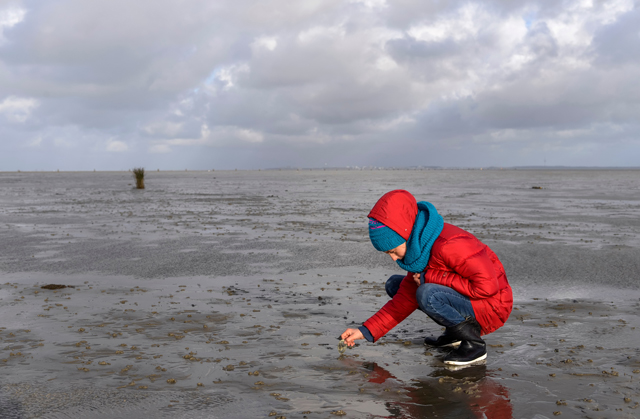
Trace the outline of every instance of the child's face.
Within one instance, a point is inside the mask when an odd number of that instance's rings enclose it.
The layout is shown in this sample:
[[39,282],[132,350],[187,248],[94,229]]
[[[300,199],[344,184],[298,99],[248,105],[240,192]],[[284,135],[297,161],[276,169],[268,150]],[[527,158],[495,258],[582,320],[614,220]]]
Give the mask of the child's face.
[[388,251],[383,252],[387,254],[391,257],[393,261],[401,260],[405,257],[406,251],[406,242],[397,247]]

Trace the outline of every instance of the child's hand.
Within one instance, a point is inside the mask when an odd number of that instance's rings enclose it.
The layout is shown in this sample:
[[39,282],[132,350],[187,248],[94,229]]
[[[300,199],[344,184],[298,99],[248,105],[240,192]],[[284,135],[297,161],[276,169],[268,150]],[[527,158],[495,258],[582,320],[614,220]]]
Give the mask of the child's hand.
[[414,273],[413,276],[413,278],[417,285],[420,286],[420,278],[421,274],[419,273]]
[[349,347],[351,347],[355,345],[355,340],[365,339],[362,333],[359,329],[357,329],[349,328],[342,333],[340,337],[346,342]]

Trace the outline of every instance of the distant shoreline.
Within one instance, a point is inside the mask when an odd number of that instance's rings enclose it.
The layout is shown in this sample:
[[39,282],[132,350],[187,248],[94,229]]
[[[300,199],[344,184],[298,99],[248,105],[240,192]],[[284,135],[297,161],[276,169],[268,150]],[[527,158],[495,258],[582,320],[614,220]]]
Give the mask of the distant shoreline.
[[[640,166],[621,167],[597,166],[523,166],[501,167],[492,166],[490,167],[446,167],[432,166],[418,167],[414,166],[402,167],[346,166],[348,167],[303,167],[261,168],[253,169],[148,169],[148,173],[159,172],[226,172],[241,171],[245,172],[264,171],[420,171],[443,170],[466,170],[489,171],[636,171],[640,170]],[[0,170],[0,173],[65,173],[130,172],[130,169],[86,170]]]

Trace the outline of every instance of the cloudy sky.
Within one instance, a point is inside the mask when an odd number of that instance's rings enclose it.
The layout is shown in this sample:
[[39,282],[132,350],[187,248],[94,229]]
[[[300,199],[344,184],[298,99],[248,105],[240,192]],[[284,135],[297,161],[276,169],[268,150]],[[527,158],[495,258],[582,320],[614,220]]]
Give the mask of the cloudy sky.
[[503,166],[546,165],[640,166],[640,4],[632,0],[487,0],[483,1],[429,0],[214,0],[55,0],[0,0],[0,170],[113,170],[141,166],[151,169],[251,169],[281,167],[380,166]]

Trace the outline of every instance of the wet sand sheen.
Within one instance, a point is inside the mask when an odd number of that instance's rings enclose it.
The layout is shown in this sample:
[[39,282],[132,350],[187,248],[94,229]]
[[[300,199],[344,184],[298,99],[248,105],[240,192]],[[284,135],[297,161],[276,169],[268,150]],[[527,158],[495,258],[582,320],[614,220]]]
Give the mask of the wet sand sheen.
[[[337,409],[353,414],[385,415],[394,410],[402,417],[452,413],[463,401],[467,406],[458,417],[498,406],[517,412],[525,404],[547,405],[557,412],[614,411],[635,409],[640,373],[638,351],[632,347],[636,334],[638,299],[613,304],[586,300],[548,300],[537,298],[518,302],[512,318],[501,332],[487,336],[490,354],[487,364],[465,369],[446,368],[441,361],[444,351],[422,347],[421,337],[439,330],[418,312],[376,344],[363,344],[340,355],[334,326],[365,315],[384,299],[372,279],[376,272],[321,271],[323,283],[302,282],[300,275],[284,275],[280,278],[219,278],[215,287],[202,287],[203,278],[167,279],[154,287],[125,289],[129,278],[73,276],[66,279],[77,286],[71,291],[38,291],[22,273],[0,289],[15,300],[2,311],[31,329],[4,328],[0,336],[10,356],[0,361],[4,370],[19,381],[4,387],[5,398],[29,394],[20,407],[27,418],[47,405],[41,396],[56,387],[70,401],[81,386],[107,392],[118,389],[120,399],[151,404],[156,409],[172,408],[182,412],[181,399],[196,400],[203,414],[226,399],[229,410],[252,401],[251,416],[275,411],[288,416],[324,417]],[[96,402],[79,396],[76,407],[70,402],[62,409],[95,407]],[[93,319],[74,314],[91,312]],[[361,296],[356,304],[346,296]],[[584,336],[591,336],[587,344],[581,344]],[[61,279],[42,274],[41,279]]]
[[[139,217],[116,209],[125,202],[101,203],[101,215],[92,212],[90,200],[69,204],[86,191],[71,191],[57,199],[54,194],[29,198],[30,220],[24,203],[3,201],[0,229],[4,243],[21,243],[22,253],[9,249],[2,258],[0,366],[5,378],[0,395],[0,409],[11,417],[67,417],[72,415],[139,417],[141,412],[161,417],[340,417],[468,417],[498,411],[518,417],[585,417],[638,417],[640,362],[637,337],[639,293],[622,288],[580,282],[577,278],[528,281],[518,270],[530,263],[509,258],[508,254],[534,254],[547,245],[561,259],[565,246],[596,246],[569,230],[555,230],[568,236],[553,242],[553,233],[531,245],[525,238],[513,245],[515,223],[505,221],[484,238],[513,269],[509,277],[516,293],[516,308],[505,327],[487,337],[490,355],[486,364],[459,370],[445,368],[441,361],[444,352],[422,346],[422,338],[440,329],[418,312],[376,344],[365,343],[340,355],[336,336],[347,326],[359,324],[385,302],[384,280],[398,270],[384,259],[375,259],[355,220],[363,214],[348,209],[368,206],[363,196],[350,197],[314,190],[321,197],[305,204],[320,212],[331,208],[336,225],[320,221],[311,209],[298,220],[286,218],[286,202],[278,203],[280,214],[266,215],[273,207],[256,208],[254,200],[232,202],[235,218],[225,218],[217,227],[252,231],[246,236],[219,236],[219,230],[207,237],[194,239],[191,234],[204,235],[208,225],[197,194],[191,191],[181,214],[190,219],[173,241],[162,241]],[[90,251],[120,262],[130,259],[132,274],[116,275],[107,268],[78,269]],[[101,236],[104,229],[125,226],[130,241],[140,249],[126,255],[109,245],[117,238]],[[238,275],[198,275],[200,259],[225,258]],[[167,271],[185,275],[149,275],[154,263],[164,267],[161,248],[179,255],[180,263]],[[458,217],[450,210],[451,223],[494,223],[486,214]],[[71,239],[87,249],[75,255],[58,230],[88,235]],[[327,174],[301,179],[299,185],[286,187],[302,194]],[[335,267],[320,253],[334,252],[356,249]],[[452,208],[464,208],[468,197],[444,198],[451,190],[436,190]],[[621,208],[616,234],[631,234],[637,226],[628,223]],[[46,219],[43,212],[65,208],[66,225]],[[224,180],[230,190],[245,181],[244,191],[257,186],[242,176]],[[592,211],[589,230],[612,220]],[[64,284],[76,287],[53,290],[39,288],[47,284]],[[183,192],[167,190],[160,200],[169,200]],[[633,238],[627,238],[627,251],[637,252]],[[500,216],[518,209],[506,202]],[[599,252],[621,252],[602,243]],[[272,189],[291,180],[275,178]],[[252,230],[264,218],[266,231]],[[400,185],[371,185],[382,190]],[[631,272],[623,267],[612,277]],[[520,228],[524,225],[524,217],[515,217]],[[469,177],[466,188],[475,189]],[[542,221],[528,219],[533,227]],[[597,232],[586,240],[598,240]],[[384,181],[402,183],[395,177]],[[202,253],[211,248],[213,257]]]

